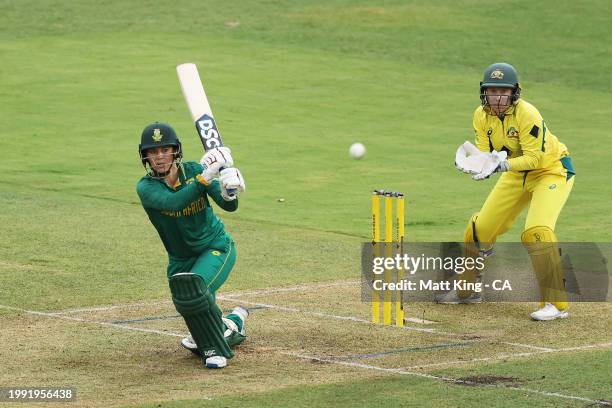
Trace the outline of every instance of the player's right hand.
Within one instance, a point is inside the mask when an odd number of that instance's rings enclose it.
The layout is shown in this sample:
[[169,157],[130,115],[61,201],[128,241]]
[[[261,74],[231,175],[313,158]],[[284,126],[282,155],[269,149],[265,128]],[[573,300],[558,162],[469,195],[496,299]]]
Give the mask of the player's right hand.
[[473,174],[477,174],[481,173],[484,166],[488,159],[488,154],[479,150],[479,149],[470,142],[467,141],[458,147],[456,152],[455,163],[456,168],[464,173]]
[[230,149],[226,147],[220,147],[207,151],[201,159],[200,163],[204,168],[202,175],[207,183],[219,177],[219,171],[223,168],[233,167],[233,160]]
[[477,181],[483,180],[490,177],[493,173],[500,172],[504,172],[509,170],[510,166],[507,160],[507,152],[503,151],[497,152],[495,150],[488,154],[488,158],[483,167],[482,171],[478,174],[474,175],[472,178]]

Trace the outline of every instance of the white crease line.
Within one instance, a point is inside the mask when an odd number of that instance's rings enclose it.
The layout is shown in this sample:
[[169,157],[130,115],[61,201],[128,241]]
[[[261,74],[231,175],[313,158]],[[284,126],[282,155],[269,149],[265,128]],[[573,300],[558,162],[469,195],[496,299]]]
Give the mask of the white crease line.
[[551,348],[541,347],[528,344],[517,343],[507,342],[501,342],[501,344],[511,345],[513,346],[527,348],[543,351],[550,352],[555,351],[558,349]]
[[425,364],[407,367],[405,369],[418,369],[436,367],[453,365],[466,364],[477,362],[501,360],[510,358],[527,357],[542,354],[577,351],[592,349],[601,349],[612,346],[612,343],[600,343],[602,344],[585,345],[581,346],[544,350],[531,352],[515,353],[506,353],[495,356],[476,358],[468,360],[458,360],[436,363]]
[[174,337],[185,337],[187,334],[182,334],[151,329],[136,327],[120,324],[99,321],[91,320],[75,317],[60,315],[53,313],[48,313],[28,310],[4,305],[0,305],[0,308],[17,311],[33,315],[48,317],[77,322],[93,324],[115,328],[134,331],[157,334]]
[[[304,311],[299,309],[255,302],[251,302],[238,298],[233,298],[237,295],[230,293],[217,297],[222,300],[235,301],[242,303],[273,309],[291,312],[315,315],[316,316],[372,324],[369,320],[362,319],[352,316],[342,316],[316,312]],[[139,307],[163,304],[171,304],[171,300],[160,300],[148,302],[85,308],[69,309],[57,312],[50,312],[47,314],[59,316],[65,314],[85,312],[105,311],[117,309]],[[404,326],[404,329],[414,331],[430,333],[443,336],[455,337],[463,335],[447,332],[439,332],[434,329],[417,328],[410,326]],[[543,351],[554,351],[557,349],[541,347],[527,344],[505,342],[500,342],[504,344]],[[291,287],[271,288],[270,291],[292,291],[304,289],[313,288],[321,285],[300,285]],[[416,323],[423,323],[420,319],[412,318],[406,318],[406,321]],[[254,294],[255,290],[251,292],[239,292],[241,295]],[[459,364],[464,361],[458,361],[447,364]],[[488,359],[482,360],[474,360],[476,361],[485,361]],[[263,293],[263,291],[257,291],[257,293]]]
[[142,307],[145,306],[150,306],[164,304],[170,304],[173,302],[169,300],[159,300],[156,301],[137,303],[120,304],[116,305],[93,307],[85,308],[67,309],[55,312],[48,312],[48,314],[53,315],[59,315],[77,313],[87,312],[106,311],[117,309]]
[[[376,325],[369,320],[367,320],[352,316],[347,316],[335,315],[322,312],[300,310],[300,309],[293,308],[262,303],[247,301],[237,298],[226,296],[217,296],[218,299],[230,301],[236,301],[244,304],[268,308],[278,310],[298,313],[340,320],[352,321],[372,325]],[[409,326],[398,327],[394,325],[384,327],[390,327],[406,330],[430,333],[436,335],[455,337],[462,336],[458,334],[438,331],[434,329],[420,328]]]
[[224,294],[226,296],[238,297],[242,296],[251,295],[264,295],[273,293],[306,290],[331,287],[342,286],[360,283],[362,281],[356,280],[348,280],[346,281],[339,281],[327,282],[308,284],[302,284],[293,286],[270,288],[266,288],[257,290],[229,292]]
[[528,356],[546,352],[524,352],[526,353],[503,354],[493,357],[488,357],[476,358],[468,360],[459,360],[437,363],[432,363],[406,367],[406,369],[418,369],[435,367],[455,365],[489,361],[500,360],[508,358],[512,358]]
[[[244,291],[228,292],[223,295],[227,297],[238,297],[248,295],[262,295],[279,292],[286,292],[304,290],[308,290],[333,286],[342,286],[342,285],[359,283],[361,281],[355,280],[349,281],[339,281],[324,283],[303,284],[294,286],[280,287],[274,287],[265,289],[249,291]],[[135,303],[119,304],[84,308],[68,309],[48,313],[57,315],[86,312],[105,311],[124,308],[140,307],[161,304],[166,304],[173,303],[169,300],[155,300],[149,302]]]
[[281,352],[281,354],[298,358],[347,366],[396,374],[412,376],[430,379],[435,381],[448,382],[459,385],[464,385],[488,387],[501,389],[512,390],[537,394],[549,397],[554,397],[581,401],[603,405],[611,406],[612,404],[606,401],[594,400],[587,398],[553,392],[548,392],[521,387],[490,384],[483,384],[470,381],[423,373],[410,371],[399,368],[386,368],[377,366],[354,362],[341,361],[333,359],[319,357],[287,352]]
[[612,342],[608,343],[605,343],[589,345],[585,345],[572,347],[563,348],[554,350],[554,352],[561,351],[559,352],[576,351],[590,349],[594,348],[595,349],[610,347],[612,347]]
[[405,322],[409,322],[414,323],[428,325],[432,324],[436,324],[437,322],[419,318],[407,317],[405,317],[404,320]]
[[324,362],[348,366],[392,373],[408,375],[412,375],[418,377],[454,382],[462,380],[455,380],[450,378],[438,376],[430,374],[417,372],[409,372],[400,368],[387,368],[366,364],[333,359],[288,352],[279,352],[281,354],[302,359],[312,360],[320,362]]
[[[296,291],[303,290],[310,290],[320,288],[324,288],[350,285],[361,284],[362,280],[348,280],[344,281],[339,281],[310,284],[305,284],[287,287],[281,287],[249,291],[239,292],[229,292],[224,294],[225,297],[240,298],[238,297],[253,295],[263,295],[275,293]],[[422,324],[434,324],[437,322],[416,318],[406,318],[405,320],[408,322]]]

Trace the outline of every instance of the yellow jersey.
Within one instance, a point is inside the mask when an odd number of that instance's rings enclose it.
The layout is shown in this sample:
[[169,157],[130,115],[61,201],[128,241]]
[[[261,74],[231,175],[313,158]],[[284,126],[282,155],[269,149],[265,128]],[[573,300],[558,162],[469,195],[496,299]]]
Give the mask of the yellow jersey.
[[547,127],[538,110],[533,105],[520,98],[517,103],[509,108],[500,116],[489,114],[481,105],[474,111],[473,124],[476,136],[476,145],[482,152],[490,152],[494,150],[507,152],[510,171],[522,172],[529,171],[534,175],[547,174],[555,174],[566,175],[567,172],[560,160],[564,157],[570,156],[566,146],[558,140]]

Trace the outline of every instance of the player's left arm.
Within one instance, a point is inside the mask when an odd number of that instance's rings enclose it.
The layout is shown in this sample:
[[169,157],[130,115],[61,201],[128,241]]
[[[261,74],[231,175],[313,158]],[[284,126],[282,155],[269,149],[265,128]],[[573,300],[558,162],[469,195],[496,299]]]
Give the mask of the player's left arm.
[[230,212],[235,212],[238,208],[238,199],[236,195],[234,199],[227,201],[223,196],[222,188],[219,180],[215,179],[207,188],[206,192],[208,196],[212,198],[215,203],[224,210]]
[[[238,193],[244,192],[246,188],[244,180],[240,172],[237,168],[232,167],[228,168],[224,168],[218,172],[218,177],[210,181],[206,186],[206,193],[220,207],[226,211],[231,212],[236,211],[238,207]],[[195,172],[202,172],[203,168],[202,164],[198,163],[195,166]]]
[[519,140],[522,152],[521,156],[507,160],[512,171],[525,171],[539,168],[545,151],[545,146],[547,129],[540,114],[535,108],[531,108],[522,113],[518,119],[519,123]]

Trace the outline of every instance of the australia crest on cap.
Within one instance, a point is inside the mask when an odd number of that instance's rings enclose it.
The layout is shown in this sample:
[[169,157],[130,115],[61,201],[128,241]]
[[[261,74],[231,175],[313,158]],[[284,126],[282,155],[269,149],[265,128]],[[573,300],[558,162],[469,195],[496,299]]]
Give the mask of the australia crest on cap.
[[504,74],[501,70],[497,69],[493,71],[490,76],[491,79],[503,79]]

